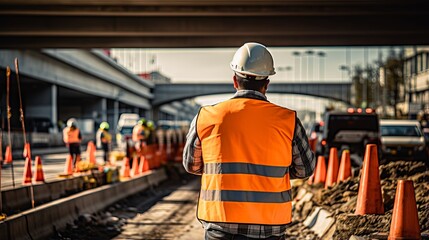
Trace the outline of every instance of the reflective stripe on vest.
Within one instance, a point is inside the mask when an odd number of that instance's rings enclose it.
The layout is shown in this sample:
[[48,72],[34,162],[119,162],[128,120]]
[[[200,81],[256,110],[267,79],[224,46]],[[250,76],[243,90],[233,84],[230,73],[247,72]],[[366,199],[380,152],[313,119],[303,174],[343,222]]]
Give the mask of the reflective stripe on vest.
[[201,185],[201,192],[198,205],[198,218],[210,222],[245,223],[249,224],[282,225],[291,222],[291,189],[289,173],[289,167],[292,161],[292,142],[295,125],[295,112],[275,105],[265,101],[243,98],[239,98],[226,101],[216,105],[202,108],[198,116],[196,128],[201,143],[204,166]]
[[66,127],[63,131],[63,138],[64,142],[69,144],[72,143],[79,143],[82,141],[79,138],[79,129],[77,128],[73,130],[69,127]]

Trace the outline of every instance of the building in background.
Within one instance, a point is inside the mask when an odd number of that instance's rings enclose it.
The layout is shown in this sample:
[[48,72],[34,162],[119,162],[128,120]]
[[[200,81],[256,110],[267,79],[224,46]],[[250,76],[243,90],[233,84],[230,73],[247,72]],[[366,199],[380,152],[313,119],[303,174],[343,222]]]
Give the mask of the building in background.
[[429,47],[415,47],[411,48],[407,48],[405,52],[404,69],[404,76],[406,92],[407,111],[409,114],[409,118],[420,119],[425,118],[427,122],[429,115]]

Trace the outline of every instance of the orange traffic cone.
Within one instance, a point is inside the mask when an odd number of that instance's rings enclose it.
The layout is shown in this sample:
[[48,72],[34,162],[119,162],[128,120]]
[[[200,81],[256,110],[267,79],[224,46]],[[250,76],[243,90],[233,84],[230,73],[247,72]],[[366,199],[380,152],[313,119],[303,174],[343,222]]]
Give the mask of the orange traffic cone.
[[141,173],[145,172],[149,170],[149,166],[148,161],[145,156],[141,156],[140,159],[140,163],[139,168],[140,168],[139,172]]
[[373,144],[366,145],[366,150],[364,158],[363,167],[361,171],[361,176],[359,186],[357,204],[355,214],[361,215],[368,214],[384,214],[384,208],[381,190],[378,160],[377,145]]
[[139,164],[138,161],[138,157],[134,157],[133,159],[132,170],[132,176],[134,177],[140,174]]
[[29,143],[25,143],[23,153],[23,157],[26,158],[27,158],[27,157],[31,159],[31,150],[30,145]]
[[388,239],[390,240],[407,239],[421,239],[418,216],[415,196],[413,184],[413,180],[398,180],[397,188],[392,216],[390,232]]
[[339,162],[338,161],[338,153],[336,148],[334,147],[330,149],[328,167],[325,185],[325,188],[328,188],[328,186],[331,186],[335,184],[337,179],[338,173]]
[[27,157],[25,162],[23,178],[23,182],[21,183],[26,184],[31,183],[32,179],[31,161],[31,159]]
[[87,156],[87,158],[89,162],[90,163],[95,165],[96,164],[95,153],[95,146],[93,142],[94,141],[89,141],[87,147],[87,152],[86,150]]
[[123,163],[121,172],[121,176],[124,178],[128,178],[132,177],[130,175],[130,169],[129,160],[126,156],[123,160]]
[[73,156],[71,155],[70,154],[66,160],[65,168],[64,173],[66,175],[73,175]]
[[7,146],[6,149],[5,153],[5,157],[4,162],[5,164],[12,163],[12,151],[10,146]]
[[36,156],[35,163],[36,167],[36,171],[34,177],[34,181],[37,182],[43,182],[45,181],[44,176],[42,165],[42,162],[40,156]]
[[321,156],[319,156],[317,162],[316,169],[314,175],[314,184],[323,183],[325,183],[326,179],[326,168],[325,157]]
[[350,154],[349,150],[344,150],[342,153],[342,154],[339,171],[338,175],[337,182],[343,181],[351,177],[351,167],[350,158]]

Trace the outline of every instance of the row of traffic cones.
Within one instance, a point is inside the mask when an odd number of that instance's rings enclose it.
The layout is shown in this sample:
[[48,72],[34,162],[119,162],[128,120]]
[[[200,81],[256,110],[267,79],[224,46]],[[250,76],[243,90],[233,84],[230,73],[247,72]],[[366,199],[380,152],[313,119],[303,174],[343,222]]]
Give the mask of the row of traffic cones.
[[[389,240],[404,239],[421,239],[417,209],[413,184],[412,180],[398,180],[393,212],[392,216]],[[356,207],[355,214],[359,215],[372,214],[384,214],[384,207],[381,189],[379,169],[377,145],[373,144],[367,144],[365,153],[359,186],[357,203]],[[326,171],[325,157],[319,156],[317,162],[315,172],[313,176],[312,183],[316,184],[320,183],[324,183],[326,188],[333,185],[338,182],[343,181],[351,176],[350,154],[348,150],[344,150],[342,154],[340,166],[338,167],[337,148],[331,148],[330,151],[328,166],[328,171]]]
[[338,153],[336,148],[331,148],[329,157],[328,166],[328,171],[326,167],[325,157],[321,156],[318,157],[316,166],[312,181],[311,183],[318,184],[320,183],[325,184],[325,189],[339,182],[347,179],[352,176],[350,157],[350,153],[349,150],[344,150],[342,153],[341,161],[339,164],[338,157]]
[[137,161],[139,161],[138,157],[134,157],[133,160],[132,169],[130,169],[129,160],[128,156],[123,159],[123,164],[121,172],[121,177],[124,178],[128,178],[137,176],[141,174],[142,173],[149,171],[149,165],[148,161],[145,156],[141,156],[140,158],[140,162]]
[[43,182],[45,181],[42,164],[42,160],[41,160],[40,156],[36,156],[35,163],[36,170],[34,176],[33,176],[31,167],[32,163],[32,162],[31,158],[27,157],[25,162],[23,178],[23,184],[29,184],[33,182]]

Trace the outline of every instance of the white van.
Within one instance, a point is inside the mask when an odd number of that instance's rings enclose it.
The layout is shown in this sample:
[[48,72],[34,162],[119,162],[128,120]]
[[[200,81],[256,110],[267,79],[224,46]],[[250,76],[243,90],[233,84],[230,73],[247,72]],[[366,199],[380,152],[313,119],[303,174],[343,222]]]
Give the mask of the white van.
[[140,118],[141,117],[137,114],[133,113],[124,113],[120,115],[118,122],[116,134],[116,140],[119,148],[126,149],[126,143],[127,141],[131,141],[132,137],[132,132],[134,127],[137,123]]

